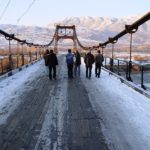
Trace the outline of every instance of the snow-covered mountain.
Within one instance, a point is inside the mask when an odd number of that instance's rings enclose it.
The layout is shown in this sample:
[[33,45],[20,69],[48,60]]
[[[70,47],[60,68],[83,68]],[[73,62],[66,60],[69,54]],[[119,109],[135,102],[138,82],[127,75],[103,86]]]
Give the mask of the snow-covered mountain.
[[[25,40],[23,39],[27,39],[27,41],[37,43],[48,43],[53,35],[53,31],[47,28],[37,27],[39,26],[19,26],[7,24],[8,25],[0,25],[0,29],[6,32],[11,34],[15,34],[15,36],[19,38]],[[0,38],[2,39],[2,35]],[[3,41],[4,43],[4,40]],[[2,41],[1,42],[2,44]]]
[[[33,27],[25,26],[5,25],[0,25],[0,29],[10,33],[12,33],[16,34],[19,38],[24,39],[28,39],[28,41],[31,41],[35,43],[47,43],[51,40],[55,30],[55,24],[66,25],[76,25],[77,33],[79,39],[84,46],[84,41],[91,41],[95,43],[104,42],[109,38],[107,37],[112,37],[119,33],[119,32],[123,30],[126,24],[130,25],[144,15],[143,13],[142,15],[138,15],[125,17],[121,18],[103,17],[92,17],[88,16],[82,17],[67,17],[59,21],[54,22],[49,24],[47,28],[34,26]],[[134,34],[133,39],[134,44],[139,44],[141,45],[146,44],[150,44],[150,21],[149,21],[140,26],[138,30],[138,31]],[[123,36],[119,41],[124,44],[129,43],[129,36]],[[2,39],[0,43],[2,43]]]
[[[125,25],[129,25],[133,23],[137,20],[143,16],[144,15],[137,15],[133,16],[130,16],[122,18],[101,17],[68,17],[60,21],[56,22],[56,24],[72,25],[76,25],[77,29],[77,35],[83,39],[87,39],[99,41],[103,42],[107,40],[109,38],[107,37],[112,37],[119,33],[120,32],[125,28]],[[149,38],[150,40],[150,23],[149,21],[140,26],[136,34],[134,34],[134,38],[133,39],[136,44],[150,43]],[[121,39],[122,42],[128,42],[127,37],[126,35],[126,37]],[[52,28],[53,24],[49,24],[48,28]]]

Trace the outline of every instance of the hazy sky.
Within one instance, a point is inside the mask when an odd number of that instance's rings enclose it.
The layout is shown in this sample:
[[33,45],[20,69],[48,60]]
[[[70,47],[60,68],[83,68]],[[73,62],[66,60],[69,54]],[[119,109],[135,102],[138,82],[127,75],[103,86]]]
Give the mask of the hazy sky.
[[[4,0],[0,0],[0,16],[2,16],[2,18],[0,18],[0,24],[17,24],[17,19],[21,17],[33,1],[35,2],[33,6],[29,10],[21,19],[18,24],[21,25],[31,25],[46,26],[54,21],[67,17],[72,16],[105,16],[120,17],[139,14],[150,11],[150,0]],[[4,14],[4,10],[9,1],[10,1],[10,3],[6,12]]]

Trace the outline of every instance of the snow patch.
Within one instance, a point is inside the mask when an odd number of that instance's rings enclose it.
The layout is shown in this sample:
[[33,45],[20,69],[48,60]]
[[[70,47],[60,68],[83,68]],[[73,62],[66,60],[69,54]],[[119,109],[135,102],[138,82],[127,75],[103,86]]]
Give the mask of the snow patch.
[[9,116],[21,102],[21,99],[19,99],[19,96],[23,94],[24,90],[30,90],[30,88],[33,88],[28,85],[28,84],[38,76],[41,75],[42,71],[44,70],[40,69],[42,70],[38,69],[44,66],[44,65],[43,61],[41,61],[19,72],[12,76],[0,81],[0,124],[4,124]]
[[[106,72],[102,70],[101,77],[102,78],[98,78],[92,77],[91,80],[85,79],[85,69],[83,65],[82,67],[82,79],[89,94],[90,100],[93,107],[99,117],[102,118],[103,127],[103,131],[108,142],[109,143],[113,144],[113,147],[118,150],[124,150],[128,149],[137,150],[146,149],[150,149],[150,144],[149,140],[150,136],[150,99],[141,94],[137,92],[133,89],[120,82],[120,80],[115,77],[110,75]],[[93,69],[93,76],[95,75],[94,72],[94,66]]]

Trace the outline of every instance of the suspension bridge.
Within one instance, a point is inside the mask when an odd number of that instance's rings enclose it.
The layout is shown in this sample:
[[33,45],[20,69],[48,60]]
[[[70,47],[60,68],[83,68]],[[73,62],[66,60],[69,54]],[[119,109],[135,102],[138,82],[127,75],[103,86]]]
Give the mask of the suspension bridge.
[[[60,150],[106,150],[110,149],[123,150],[146,150],[150,149],[149,136],[150,138],[149,128],[150,118],[149,120],[150,110],[150,102],[149,83],[150,69],[149,59],[145,62],[138,61],[134,61],[132,56],[133,52],[133,36],[144,23],[150,20],[150,12],[149,12],[131,25],[126,25],[123,30],[113,37],[108,37],[108,40],[97,45],[85,46],[78,38],[75,25],[69,26],[61,25],[57,25],[51,41],[46,44],[31,43],[26,40],[19,39],[14,34],[10,34],[4,31],[0,30],[0,34],[8,41],[8,48],[5,54],[1,54],[0,63],[0,79],[1,97],[0,102],[3,101],[0,107],[0,150],[39,150],[43,149]],[[85,78],[85,71],[83,61],[81,67],[81,76],[70,80],[67,77],[67,73],[64,54],[59,54],[58,47],[58,43],[60,39],[71,39],[73,42],[73,50],[80,50],[83,56],[90,48],[94,52],[100,49],[104,57],[104,61],[102,73],[100,79],[95,78],[93,74],[91,81]],[[46,76],[43,61],[43,54],[50,47],[54,49],[54,52],[58,54],[59,63],[56,81],[49,81],[49,78]],[[119,58],[115,58],[115,45],[119,39],[128,34],[130,35],[129,48],[129,55],[127,59]],[[110,43],[112,49],[106,49]],[[107,52],[109,50],[109,58]]]

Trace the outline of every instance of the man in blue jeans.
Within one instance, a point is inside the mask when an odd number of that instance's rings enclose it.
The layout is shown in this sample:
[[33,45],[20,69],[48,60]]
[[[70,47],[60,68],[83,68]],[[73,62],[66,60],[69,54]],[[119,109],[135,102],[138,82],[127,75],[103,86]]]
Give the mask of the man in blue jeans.
[[57,55],[53,53],[53,50],[50,50],[50,52],[48,56],[47,63],[49,67],[49,79],[52,80],[52,70],[53,72],[53,77],[56,81],[56,66],[58,65],[58,61],[56,56]]
[[94,62],[94,56],[91,52],[91,49],[85,56],[84,60],[86,67],[86,78],[87,78],[91,79],[92,65]]
[[71,52],[71,49],[68,49],[68,54],[66,56],[66,61],[68,69],[68,76],[69,78],[73,78],[73,66],[74,60],[74,56]]
[[75,55],[75,61],[74,65],[75,64],[74,69],[74,73],[75,77],[76,75],[80,76],[80,70],[81,60],[81,56],[79,52],[77,51],[79,50],[76,50]]
[[101,68],[102,64],[104,60],[103,55],[100,53],[100,49],[99,51],[98,49],[97,54],[95,57],[95,76],[99,78],[100,78]]

